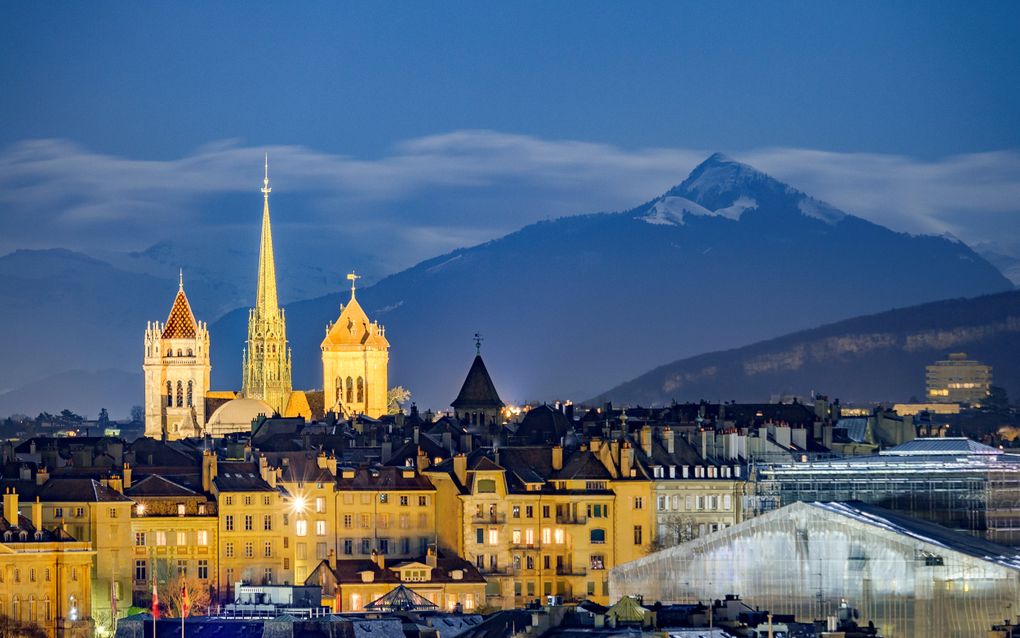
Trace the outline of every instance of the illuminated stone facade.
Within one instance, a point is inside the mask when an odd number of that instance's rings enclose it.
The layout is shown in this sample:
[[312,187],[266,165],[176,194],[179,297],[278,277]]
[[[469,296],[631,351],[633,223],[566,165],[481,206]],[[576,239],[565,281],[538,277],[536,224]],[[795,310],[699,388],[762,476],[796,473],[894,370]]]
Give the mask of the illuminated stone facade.
[[206,423],[205,398],[209,388],[211,367],[209,349],[209,333],[205,323],[196,321],[185,292],[182,277],[166,323],[150,322],[145,331],[143,369],[145,388],[145,437],[177,439],[201,435]]
[[321,344],[323,373],[324,404],[342,415],[364,414],[375,419],[387,413],[388,369],[388,354],[389,344],[385,336],[385,329],[376,322],[371,322],[356,299],[354,283],[357,277],[353,273],[347,277],[352,281],[350,301],[341,307],[341,312],[337,321],[327,326],[326,335]]
[[258,273],[256,306],[249,311],[248,336],[242,364],[243,370],[242,397],[264,401],[281,415],[287,405],[292,388],[291,375],[291,355],[286,335],[286,323],[283,309],[279,307],[277,289],[268,197],[272,190],[269,186],[267,157],[263,190],[264,200]]

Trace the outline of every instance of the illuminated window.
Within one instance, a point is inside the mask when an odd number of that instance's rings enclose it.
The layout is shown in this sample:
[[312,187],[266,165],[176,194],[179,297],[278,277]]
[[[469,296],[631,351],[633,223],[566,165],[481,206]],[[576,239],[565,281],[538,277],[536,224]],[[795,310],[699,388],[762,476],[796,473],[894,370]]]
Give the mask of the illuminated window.
[[296,535],[302,537],[307,535],[307,521],[302,519],[296,521]]
[[564,531],[561,527],[554,530],[554,542],[557,544],[563,544],[565,537]]
[[498,544],[499,540],[498,541],[499,534],[497,528],[490,528],[488,531],[488,542],[490,545],[494,545]]
[[320,496],[315,498],[315,513],[324,513],[326,510],[326,502],[324,497]]
[[323,520],[317,520],[315,525],[316,529],[316,536],[326,536],[326,522]]
[[542,528],[542,543],[547,544],[551,543],[551,528]]
[[198,530],[196,533],[196,539],[197,545],[202,546],[208,546],[208,530]]

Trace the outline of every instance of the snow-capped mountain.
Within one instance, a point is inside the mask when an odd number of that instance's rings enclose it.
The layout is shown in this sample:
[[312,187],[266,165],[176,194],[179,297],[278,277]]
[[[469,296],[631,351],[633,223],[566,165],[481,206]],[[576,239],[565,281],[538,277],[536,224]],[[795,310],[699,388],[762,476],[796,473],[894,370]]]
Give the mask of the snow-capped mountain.
[[[511,400],[583,398],[661,363],[707,351],[728,348],[854,316],[935,300],[1007,290],[1011,284],[992,266],[963,244],[946,238],[900,234],[838,210],[752,168],[716,154],[697,167],[684,182],[661,196],[627,212],[576,216],[531,225],[499,239],[430,259],[358,292],[358,299],[372,317],[386,325],[391,350],[391,383],[407,386],[421,407],[444,408],[456,394],[474,352],[470,337],[478,330],[486,336],[483,355],[502,396]],[[293,348],[295,388],[320,385],[319,345],[326,322],[334,319],[344,295],[332,295],[287,306],[288,332]],[[246,315],[242,309],[213,324],[214,385],[233,387],[239,383],[237,358],[244,335]]]

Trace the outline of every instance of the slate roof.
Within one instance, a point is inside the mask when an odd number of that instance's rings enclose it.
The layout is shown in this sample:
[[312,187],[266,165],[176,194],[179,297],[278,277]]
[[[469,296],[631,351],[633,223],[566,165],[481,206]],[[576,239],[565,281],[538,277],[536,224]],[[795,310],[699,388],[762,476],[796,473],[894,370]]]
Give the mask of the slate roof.
[[383,489],[406,490],[434,490],[432,483],[424,476],[416,472],[413,477],[404,477],[404,469],[399,467],[385,466],[377,466],[369,468],[357,468],[353,478],[344,478],[342,470],[338,468],[339,477],[336,481],[338,490],[378,490]]
[[214,482],[219,492],[250,492],[263,491],[268,492],[277,491],[261,478],[259,466],[254,463],[218,463],[217,474]]
[[450,405],[456,409],[487,408],[502,408],[504,404],[499,396],[483,361],[480,355],[476,355],[471,366],[460,391],[457,397]]
[[189,497],[200,496],[196,492],[166,478],[159,475],[150,475],[145,478],[135,483],[125,490],[125,494],[130,497]]
[[515,432],[514,439],[522,444],[558,444],[571,431],[571,424],[565,415],[561,412],[548,405],[543,404],[528,411]]
[[982,444],[964,437],[945,437],[943,438],[918,438],[881,452],[880,455],[889,456],[921,455],[925,456],[942,455],[986,455],[993,456],[1002,455],[1002,451],[996,448]]
[[41,502],[131,502],[131,499],[91,478],[72,478],[52,477],[42,486],[37,485],[35,481],[0,481],[1,488],[14,487],[23,502],[33,501],[38,497]]
[[[380,569],[378,565],[370,559],[359,559],[337,560],[337,566],[334,573],[338,583],[343,584],[362,583],[362,572],[368,571],[373,573],[375,583],[387,583],[398,584],[402,582],[395,568],[404,563],[411,562],[426,563],[426,557],[422,556],[388,566],[384,569]],[[485,579],[471,562],[459,557],[440,557],[436,560],[437,564],[432,570],[432,583],[486,583]],[[460,580],[454,580],[450,573],[456,570],[461,570],[464,577]],[[329,562],[324,561],[326,568]]]

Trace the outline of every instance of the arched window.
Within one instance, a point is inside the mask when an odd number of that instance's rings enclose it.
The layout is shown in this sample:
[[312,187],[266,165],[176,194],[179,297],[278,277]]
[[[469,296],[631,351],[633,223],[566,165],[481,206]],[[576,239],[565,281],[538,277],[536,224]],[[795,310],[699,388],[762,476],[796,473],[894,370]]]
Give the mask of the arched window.
[[347,377],[346,384],[346,403],[353,403],[353,380],[351,377]]
[[187,356],[190,357],[195,356],[193,355],[193,351],[190,347],[188,350],[187,348]]
[[184,396],[183,385],[182,381],[178,380],[176,387],[176,407],[183,407]]
[[360,403],[364,401],[364,381],[362,377],[358,377],[357,382],[357,402]]
[[173,406],[173,395],[172,382],[167,380],[166,389],[166,404],[169,408]]
[[189,380],[187,386],[187,406],[192,408],[193,404],[193,381]]
[[18,596],[14,595],[12,602],[12,618],[16,621],[22,620],[20,614],[20,600]]
[[335,402],[338,403],[342,401],[343,383],[343,377],[337,377],[335,381]]
[[182,357],[182,351],[183,350],[179,349],[177,351],[177,357]]

